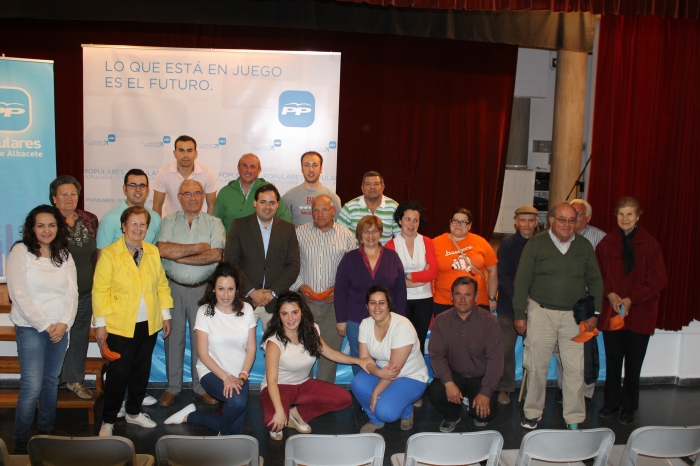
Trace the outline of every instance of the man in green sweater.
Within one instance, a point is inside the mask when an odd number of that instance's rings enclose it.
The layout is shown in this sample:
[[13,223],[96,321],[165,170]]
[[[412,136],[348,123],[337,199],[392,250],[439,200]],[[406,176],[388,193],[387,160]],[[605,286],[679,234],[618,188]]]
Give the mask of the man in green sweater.
[[591,294],[595,299],[596,315],[585,321],[587,330],[591,331],[596,327],[597,317],[602,307],[603,284],[593,247],[587,239],[575,233],[576,211],[569,203],[558,203],[550,212],[551,229],[535,236],[525,245],[515,278],[513,305],[516,331],[523,335],[528,331],[524,341],[523,366],[527,371],[527,392],[524,408],[525,419],[520,423],[524,428],[535,429],[542,415],[544,406],[548,369],[553,350],[558,343],[563,366],[563,416],[569,428],[575,430],[586,417],[583,393],[584,383],[584,357],[583,344],[571,340],[580,330],[573,317],[573,307],[578,300]]
[[[260,186],[270,184],[265,179],[257,177],[261,174],[261,166],[259,158],[252,153],[243,155],[239,160],[237,168],[239,173],[239,177],[220,190],[214,210],[213,215],[221,220],[225,228],[227,235],[231,227],[233,220],[247,216],[256,212],[253,204],[255,192]],[[280,199],[276,216],[291,223],[291,216],[287,205]]]

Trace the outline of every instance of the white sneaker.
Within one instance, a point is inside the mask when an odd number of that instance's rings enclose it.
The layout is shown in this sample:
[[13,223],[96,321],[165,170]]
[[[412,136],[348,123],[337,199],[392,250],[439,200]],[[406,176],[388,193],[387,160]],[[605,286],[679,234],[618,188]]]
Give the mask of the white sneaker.
[[113,435],[113,424],[103,422],[98,435],[100,437],[108,437]]
[[164,424],[179,424],[183,423],[184,418],[189,414],[196,411],[196,406],[192,403],[176,413],[169,417],[164,421]]
[[142,402],[142,406],[151,406],[157,403],[158,400],[152,396],[146,394]]
[[117,415],[117,418],[123,418],[126,416],[125,403],[124,401],[121,406],[121,408]]
[[139,413],[139,415],[135,418],[130,417],[129,415],[125,416],[125,419],[127,423],[135,424],[147,428],[152,428],[157,426],[156,422],[153,421],[147,414],[143,413]]

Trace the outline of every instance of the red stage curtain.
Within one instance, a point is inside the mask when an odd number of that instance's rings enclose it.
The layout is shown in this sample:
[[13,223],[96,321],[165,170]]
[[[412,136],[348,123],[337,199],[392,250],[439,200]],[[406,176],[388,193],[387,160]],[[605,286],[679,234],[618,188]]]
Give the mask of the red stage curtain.
[[[277,50],[313,50],[342,52],[341,71],[337,190],[343,202],[359,195],[362,174],[369,170],[378,170],[386,179],[386,195],[398,201],[413,199],[423,203],[432,221],[423,229],[426,235],[433,236],[447,230],[451,211],[458,206],[468,207],[474,214],[473,232],[489,237],[498,215],[509,131],[517,57],[517,46],[397,36],[264,28],[222,26],[9,20],[0,20],[0,41],[7,56],[55,60],[57,156],[58,173],[83,178],[82,79],[82,43],[177,47],[234,48]],[[232,170],[238,160],[230,160]]]
[[654,15],[668,18],[685,19],[700,19],[700,0],[337,0],[386,6],[491,11],[537,11],[570,12],[589,12],[594,14],[611,15]]
[[696,183],[700,176],[700,62],[700,20],[672,20],[655,17],[627,17],[609,16],[601,19],[599,54],[589,198],[595,213],[594,222],[607,231],[617,228],[613,212],[616,201],[624,195],[631,195],[639,199],[644,212],[639,221],[661,244],[668,271],[669,285],[662,295],[657,328],[677,330],[700,316],[696,293],[700,244],[695,237],[700,226],[700,206]]

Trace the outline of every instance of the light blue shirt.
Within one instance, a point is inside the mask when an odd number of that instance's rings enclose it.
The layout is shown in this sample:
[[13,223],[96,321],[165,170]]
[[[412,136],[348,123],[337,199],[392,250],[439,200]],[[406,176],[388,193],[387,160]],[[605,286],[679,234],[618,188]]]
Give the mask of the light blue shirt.
[[[130,206],[124,201],[116,207],[105,214],[100,221],[98,228],[96,241],[98,249],[103,249],[116,241],[123,236],[121,225],[121,214]],[[149,208],[144,206],[151,216],[150,223],[146,234],[144,240],[148,243],[155,245],[160,228],[161,222],[161,217],[154,211]]]
[[265,257],[266,257],[268,249],[271,233],[272,226],[274,219],[274,217],[267,227],[264,226],[259,217],[255,216],[257,220],[260,228],[264,246]]

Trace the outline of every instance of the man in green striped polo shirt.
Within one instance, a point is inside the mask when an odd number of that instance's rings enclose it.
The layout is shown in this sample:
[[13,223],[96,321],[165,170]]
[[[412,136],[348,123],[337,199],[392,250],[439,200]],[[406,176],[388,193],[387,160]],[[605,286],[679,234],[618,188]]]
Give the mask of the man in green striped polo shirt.
[[353,199],[346,203],[343,207],[338,218],[337,223],[349,229],[354,235],[358,223],[360,219],[367,215],[375,215],[380,219],[383,225],[383,230],[380,242],[384,245],[400,232],[400,227],[394,222],[393,217],[395,211],[398,205],[396,201],[383,195],[385,186],[383,177],[376,171],[369,171],[363,175],[362,183],[361,187],[363,195]]

